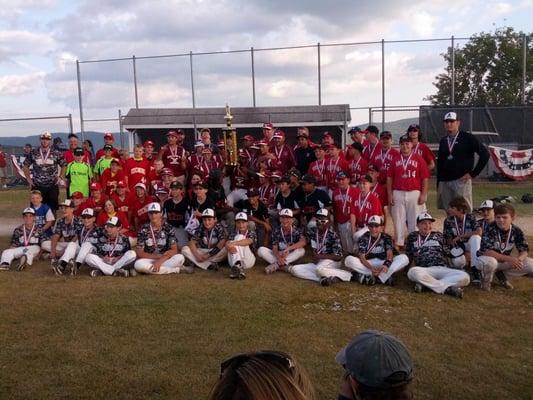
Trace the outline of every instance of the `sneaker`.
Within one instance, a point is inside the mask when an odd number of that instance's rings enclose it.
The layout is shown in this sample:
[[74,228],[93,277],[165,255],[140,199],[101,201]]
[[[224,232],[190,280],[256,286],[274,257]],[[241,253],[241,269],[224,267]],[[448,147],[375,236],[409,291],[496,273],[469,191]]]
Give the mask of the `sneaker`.
[[366,279],[366,275],[364,274],[358,273],[358,282],[363,285],[364,283],[365,285]]
[[96,277],[103,276],[103,275],[102,271],[101,271],[97,269],[92,269],[90,272],[90,276],[92,277]]
[[59,275],[63,275],[64,270],[63,268],[57,259],[51,259],[51,266],[55,274],[59,276]]
[[242,268],[240,269],[239,270],[239,274],[238,278],[239,280],[243,280],[247,278],[246,277],[244,270]]
[[337,277],[322,277],[320,280],[320,285],[324,287],[326,287],[341,282],[341,279]]
[[384,283],[385,285],[390,286],[391,286],[391,287],[395,285],[395,280],[393,276],[389,277]]
[[365,281],[364,283],[369,286],[375,285],[376,281],[374,276],[372,275],[368,275],[365,277]]
[[513,285],[509,282],[503,271],[497,271],[495,274],[495,280],[496,278],[498,284],[503,287],[510,290],[514,289]]
[[78,267],[77,262],[76,264],[74,260],[70,260],[68,263],[67,267],[70,269],[70,273],[72,276],[76,276],[77,275],[79,271],[78,272]]
[[360,276],[360,274],[358,272],[354,271],[352,271],[352,275],[350,279],[351,282],[359,282]]
[[10,264],[8,263],[3,263],[1,264],[0,265],[0,271],[6,271],[10,270]]
[[481,276],[480,272],[476,267],[472,267],[471,270],[472,276],[471,283],[474,285],[480,285],[481,283]]
[[238,279],[240,272],[240,270],[238,266],[232,266],[230,270],[230,273],[229,278],[232,279]]
[[179,270],[180,273],[192,274],[196,271],[194,271],[194,267],[191,265],[184,265],[180,267]]
[[264,270],[266,274],[271,274],[275,272],[280,269],[279,265],[277,263],[273,263],[269,265]]
[[119,268],[113,272],[112,276],[118,276],[125,277],[125,278],[129,276],[129,271],[125,269],[121,268]]
[[495,274],[489,273],[485,273],[481,275],[483,276],[482,277],[480,286],[482,290],[489,291],[491,290],[491,285],[494,275]]
[[414,291],[417,293],[422,293],[423,289],[423,285],[419,283],[416,283],[414,287]]
[[461,299],[464,297],[464,293],[462,288],[457,287],[453,286],[451,286],[447,288],[444,293],[445,294]]
[[24,270],[24,269],[27,265],[27,257],[26,255],[22,255],[19,260],[17,270],[20,271]]
[[215,272],[219,270],[219,266],[218,263],[212,263],[208,266],[207,270]]

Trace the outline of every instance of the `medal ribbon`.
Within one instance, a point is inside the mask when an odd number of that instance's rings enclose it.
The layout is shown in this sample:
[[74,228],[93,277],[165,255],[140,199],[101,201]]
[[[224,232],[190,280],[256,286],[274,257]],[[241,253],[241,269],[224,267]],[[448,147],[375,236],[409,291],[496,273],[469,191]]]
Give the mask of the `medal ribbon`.
[[108,257],[112,257],[113,251],[114,253],[116,246],[117,248],[119,237],[119,236],[118,234],[115,240],[115,243],[114,243],[112,248],[111,251],[108,252]]
[[322,241],[319,241],[319,235],[318,230],[317,228],[316,238],[317,246],[316,253],[319,255],[324,247],[327,236],[328,231],[326,229],[326,231],[322,238]]
[[497,233],[500,249],[501,251],[505,251],[510,241],[512,233],[512,225],[511,225],[506,241],[502,247],[502,238],[501,238],[499,229],[498,228]]
[[457,219],[458,218],[454,217],[454,220],[458,236],[463,235],[465,231],[466,221],[466,216],[464,216],[463,219],[462,228],[460,229],[458,224]]
[[23,235],[24,247],[27,247],[32,236],[35,228],[35,224],[33,224],[31,229],[28,235],[26,235],[26,228],[27,227],[23,226]]
[[452,141],[450,143],[450,138],[448,135],[447,140],[447,142],[450,156],[451,154],[452,156],[452,152],[457,140],[459,133],[457,133],[454,137]]
[[365,251],[365,256],[370,253],[380,240],[381,238],[381,232],[373,243],[372,242],[372,238],[370,235],[369,240],[366,252]]

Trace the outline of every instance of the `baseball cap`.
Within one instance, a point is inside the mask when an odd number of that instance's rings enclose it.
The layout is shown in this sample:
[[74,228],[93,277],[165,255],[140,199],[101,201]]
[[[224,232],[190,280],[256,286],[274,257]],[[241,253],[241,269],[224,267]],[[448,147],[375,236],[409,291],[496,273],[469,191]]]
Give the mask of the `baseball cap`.
[[150,146],[155,147],[154,142],[150,140],[146,140],[143,144],[144,147]]
[[147,210],[148,213],[160,213],[161,211],[161,206],[160,204],[156,202],[153,202],[149,204]]
[[367,225],[382,225],[383,221],[382,222],[382,217],[378,215],[374,215],[370,217],[367,222]]
[[110,225],[115,227],[119,227],[121,226],[121,222],[119,218],[115,216],[110,218],[106,221],[106,225]]
[[71,199],[83,199],[84,197],[83,193],[78,191],[75,192],[70,195]]
[[381,389],[404,385],[412,380],[413,372],[413,363],[409,352],[403,343],[392,335],[384,332],[372,330],[367,330],[352,338],[349,344],[338,353],[335,359],[337,363],[343,365],[353,378],[359,383],[370,388]]
[[458,119],[457,116],[458,115],[454,112],[449,112],[444,115],[443,121],[447,121],[449,120],[454,121]]
[[368,174],[365,175],[360,177],[359,182],[364,181],[368,181],[366,182],[372,183],[373,181],[372,177]]
[[313,175],[309,174],[305,174],[301,179],[301,182],[306,183],[310,183],[315,184],[316,182],[316,177]]
[[418,223],[425,220],[429,220],[433,222],[436,220],[427,212],[423,212],[419,214],[418,213],[416,220],[417,224]]
[[297,178],[300,178],[302,176],[299,170],[295,168],[293,168],[288,171],[288,175],[293,176]]
[[120,165],[120,160],[117,158],[113,158],[110,163],[112,164],[115,163]]
[[341,179],[348,178],[348,175],[343,171],[338,171],[336,175],[336,179],[338,180]]
[[22,212],[22,215],[26,214],[30,214],[35,215],[35,210],[33,208],[29,207],[25,208],[24,209]]
[[204,189],[209,189],[209,186],[207,182],[199,182],[195,184],[195,187],[200,187]]
[[92,182],[94,183],[91,183],[90,188],[91,191],[97,190],[101,190],[102,189],[100,183],[96,182]]
[[118,181],[117,186],[117,188],[125,188],[127,187],[125,182],[123,181]]
[[104,135],[104,139],[114,139],[114,137],[112,133],[105,133]]
[[173,171],[169,168],[163,168],[161,171],[161,176],[165,175],[174,176],[174,175]]
[[195,148],[200,147],[204,147],[204,143],[200,140],[198,140],[196,141],[195,142],[194,146]]
[[376,135],[376,136],[379,135],[379,130],[376,126],[372,125],[370,125],[366,128],[366,132],[368,133],[372,133]]
[[268,143],[264,140],[258,140],[260,141],[256,142],[256,145],[259,146],[268,146]]
[[248,221],[248,217],[246,213],[244,212],[238,212],[235,217],[235,221],[241,220],[246,221]]
[[83,156],[84,154],[84,150],[80,147],[78,147],[74,149],[74,155],[77,156]]
[[217,145],[219,147],[225,147],[225,144],[223,140],[222,139],[220,140],[219,141]]
[[399,142],[400,144],[406,142],[412,142],[412,139],[407,135],[402,135],[401,137],[400,135]]
[[170,189],[183,189],[183,184],[180,182],[179,182],[175,181],[177,182],[172,182],[170,185]]
[[361,132],[361,130],[358,126],[354,126],[349,129],[348,133],[352,134],[356,133]]
[[246,135],[241,139],[243,140],[252,141],[252,142],[256,139],[252,136],[250,135]]
[[259,192],[255,189],[252,188],[247,191],[247,196],[248,198],[252,197],[259,196]]
[[135,189],[139,187],[145,190],[146,192],[146,185],[144,183],[140,182],[138,183],[134,186],[134,190]]
[[479,207],[479,209],[493,209],[494,207],[494,203],[491,199],[483,201]]
[[209,208],[206,208],[202,213],[202,218],[209,217],[215,217],[215,213],[213,209]]
[[274,132],[273,137],[275,139],[280,139],[285,138],[285,132],[279,129],[278,129]]
[[113,150],[113,146],[108,144],[107,144],[103,146],[103,150],[106,151],[111,151]]
[[329,131],[325,131],[322,135],[323,138],[328,137],[332,137],[331,133]]
[[85,216],[94,217],[94,210],[91,208],[86,208],[82,211],[81,216],[83,217]]
[[203,150],[202,149],[202,153],[212,153],[212,151],[210,147],[211,146],[205,146]]
[[47,132],[42,133],[40,136],[41,139],[52,139],[52,136],[50,132],[46,131]]
[[380,134],[380,138],[392,138],[392,133],[389,131],[382,131]]
[[329,216],[329,212],[327,209],[323,208],[322,208],[318,210],[315,215],[317,219],[327,219]]
[[299,131],[296,136],[296,138],[305,137],[305,138],[309,138],[309,134],[307,132],[303,131]]
[[293,213],[291,209],[289,209],[285,208],[285,209],[280,210],[279,215],[281,217],[288,217],[293,218]]
[[64,201],[59,204],[59,206],[63,206],[67,207],[74,208],[75,206],[72,200],[70,199],[65,199]]
[[409,126],[407,130],[407,132],[414,131],[420,131],[420,126],[417,124],[413,124],[409,125]]
[[175,130],[171,130],[167,132],[166,136],[169,137],[167,136],[172,136],[176,137],[178,136],[178,132]]
[[290,177],[287,175],[282,175],[284,176],[280,177],[279,181],[280,183],[284,182],[286,183],[290,183]]
[[158,186],[155,191],[156,195],[159,194],[169,194],[169,189],[163,186]]
[[262,129],[273,129],[274,127],[272,123],[263,123]]

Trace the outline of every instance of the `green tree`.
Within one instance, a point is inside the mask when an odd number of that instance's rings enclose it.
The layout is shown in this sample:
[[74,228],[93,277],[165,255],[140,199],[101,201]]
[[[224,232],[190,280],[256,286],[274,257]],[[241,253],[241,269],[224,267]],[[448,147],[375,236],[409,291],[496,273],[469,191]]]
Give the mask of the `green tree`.
[[[494,33],[481,33],[474,35],[463,47],[455,46],[455,105],[513,105],[522,104],[523,32],[516,33],[510,26],[504,28],[496,29]],[[450,105],[451,97],[451,83],[452,69],[451,50],[446,53],[441,54],[447,63],[446,72],[437,75],[434,84],[438,92],[425,98],[435,105]],[[526,103],[533,104],[533,34],[527,34]]]

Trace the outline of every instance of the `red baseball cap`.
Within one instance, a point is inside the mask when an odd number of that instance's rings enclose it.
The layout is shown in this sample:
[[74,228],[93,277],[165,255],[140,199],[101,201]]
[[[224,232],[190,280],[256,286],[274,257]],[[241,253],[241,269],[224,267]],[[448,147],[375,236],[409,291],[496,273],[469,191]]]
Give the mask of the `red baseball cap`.
[[117,188],[125,188],[127,187],[124,181],[118,181],[117,186]]
[[172,130],[168,131],[166,135],[167,137],[170,136],[178,137],[178,133],[177,130]]
[[91,191],[98,190],[100,191],[102,189],[100,183],[96,182],[94,182],[90,185],[90,189]]
[[78,191],[73,193],[72,192],[71,199],[83,199],[84,197],[83,193]]
[[253,141],[252,142],[256,139],[253,136],[249,135],[245,135],[242,139],[243,140]]
[[261,140],[255,143],[257,144],[255,145],[260,146],[268,146],[268,144],[265,140]]
[[149,146],[155,147],[154,142],[153,142],[150,140],[146,140],[143,144],[144,147]]
[[274,129],[274,127],[272,123],[263,123],[263,125],[262,129]]
[[274,132],[273,136],[274,140],[276,138],[285,138],[285,132],[279,129]]
[[104,139],[114,139],[114,138],[113,134],[108,132],[109,133],[105,133],[104,135]]
[[174,175],[173,171],[169,168],[163,168],[161,171],[161,175],[165,175],[174,176]]

